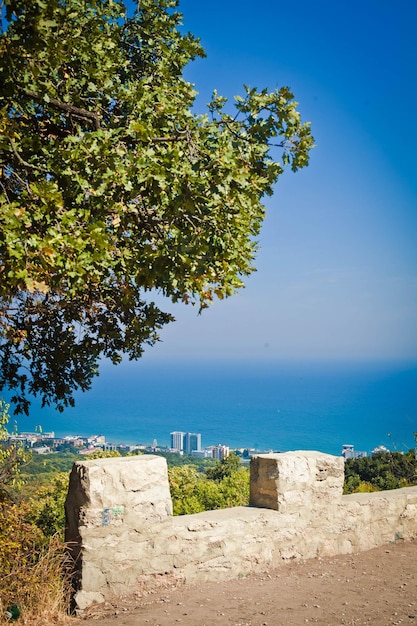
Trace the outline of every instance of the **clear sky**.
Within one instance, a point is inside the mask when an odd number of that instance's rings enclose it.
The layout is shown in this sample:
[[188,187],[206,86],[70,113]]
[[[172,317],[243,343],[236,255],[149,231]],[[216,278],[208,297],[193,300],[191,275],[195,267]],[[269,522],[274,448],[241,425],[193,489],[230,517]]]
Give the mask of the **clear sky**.
[[410,0],[299,0],[295,2],[272,0],[257,3],[247,0],[182,0],[179,8],[184,16],[184,27],[200,38],[208,56],[189,65],[186,75],[200,93],[195,110],[202,111],[214,88],[227,97],[243,92],[242,84],[274,89],[285,84],[292,88],[304,120],[310,120],[316,141],[309,168],[294,174],[288,170],[278,182],[274,196],[266,200],[268,214],[259,241],[260,247],[256,264],[258,271],[248,279],[244,291],[226,301],[216,303],[200,317],[194,307],[170,306],[178,321],[162,330],[162,343],[146,352],[145,359],[190,358],[199,359],[390,359],[417,358],[417,77],[417,2]]

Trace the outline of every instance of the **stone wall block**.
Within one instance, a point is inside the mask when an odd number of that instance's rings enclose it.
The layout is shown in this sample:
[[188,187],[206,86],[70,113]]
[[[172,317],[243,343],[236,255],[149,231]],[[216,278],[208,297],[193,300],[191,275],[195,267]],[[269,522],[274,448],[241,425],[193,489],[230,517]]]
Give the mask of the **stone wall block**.
[[344,477],[344,463],[343,458],[312,451],[299,451],[294,453],[260,455],[251,459],[251,475],[250,504],[253,506],[269,508],[285,513],[309,511],[334,503],[342,497]]
[[153,523],[172,515],[172,505],[167,474],[166,460],[161,457],[151,455],[117,458],[106,458],[75,463],[70,476],[70,487],[65,508],[72,513],[67,515],[67,522],[69,541],[74,535],[73,525],[75,521],[78,528],[93,528],[105,526],[121,526],[127,523],[131,527],[141,527],[145,524]]

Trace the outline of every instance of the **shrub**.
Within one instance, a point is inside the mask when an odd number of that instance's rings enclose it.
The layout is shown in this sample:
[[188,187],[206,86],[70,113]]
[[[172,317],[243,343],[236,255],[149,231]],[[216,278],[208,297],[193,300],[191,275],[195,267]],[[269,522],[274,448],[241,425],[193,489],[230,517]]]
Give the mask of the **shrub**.
[[241,466],[238,458],[238,469],[235,469],[235,464],[226,464],[219,462],[212,472],[210,467],[205,473],[199,473],[194,466],[181,466],[168,469],[169,481],[174,515],[181,515],[216,509],[247,505],[249,501],[249,469]]
[[29,522],[30,514],[29,504],[1,503],[0,508],[0,624],[8,622],[4,617],[6,608],[15,604],[19,606],[25,623],[29,626],[43,626],[65,622],[69,598],[69,585],[65,570],[65,554],[64,545],[60,538],[56,536],[49,541],[45,541],[45,536],[39,528]]
[[9,421],[9,414],[8,412],[9,406],[0,398],[0,502],[10,499],[12,494],[13,488],[17,487],[19,483],[19,470],[21,465],[28,459],[28,455],[19,444],[9,443],[9,434],[7,430],[7,426]]
[[69,476],[67,472],[61,472],[55,474],[48,485],[39,487],[34,494],[29,500],[30,509],[29,516],[30,521],[40,529],[46,537],[51,537],[57,534],[63,539],[65,523],[65,501],[68,490]]
[[411,450],[404,454],[397,452],[380,452],[370,457],[366,457],[355,459],[347,459],[345,465],[345,476],[344,493],[352,493],[356,491],[369,491],[372,487],[372,491],[396,489],[417,484],[417,463],[414,450]]

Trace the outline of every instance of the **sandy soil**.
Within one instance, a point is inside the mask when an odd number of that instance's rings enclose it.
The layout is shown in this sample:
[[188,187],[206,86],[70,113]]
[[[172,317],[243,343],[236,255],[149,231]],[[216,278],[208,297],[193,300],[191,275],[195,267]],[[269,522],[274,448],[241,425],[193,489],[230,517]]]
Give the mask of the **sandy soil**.
[[399,543],[358,554],[286,563],[277,569],[233,581],[176,587],[168,583],[166,588],[140,594],[94,608],[79,623],[84,626],[86,620],[93,626],[207,626],[227,624],[237,626],[298,626],[306,624],[316,624],[332,626],[373,624],[379,626],[417,624],[417,543]]

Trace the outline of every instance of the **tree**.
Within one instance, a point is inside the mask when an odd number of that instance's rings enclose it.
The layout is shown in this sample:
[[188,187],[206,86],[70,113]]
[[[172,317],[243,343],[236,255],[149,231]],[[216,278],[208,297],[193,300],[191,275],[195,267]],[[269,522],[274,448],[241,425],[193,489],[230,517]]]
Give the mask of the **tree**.
[[212,480],[219,481],[223,480],[224,478],[232,476],[232,474],[236,472],[242,467],[240,459],[235,453],[231,453],[226,457],[217,461],[214,467],[207,469],[206,474],[208,478]]
[[173,515],[179,515],[190,514],[200,512],[204,510],[204,505],[201,501],[197,492],[197,486],[202,479],[199,475],[195,467],[188,465],[182,465],[168,468],[168,474],[170,490],[173,504]]
[[394,489],[417,484],[417,464],[415,458],[415,450],[410,450],[405,454],[395,451],[379,452],[370,457],[364,457],[356,459],[347,459],[345,465],[345,484],[344,489],[345,493],[351,493],[357,491],[384,490]]
[[195,467],[188,465],[169,467],[168,472],[170,489],[173,505],[173,515],[181,515],[195,513],[208,510],[248,505],[249,501],[249,469],[241,465],[239,460],[237,464],[222,465],[229,471],[213,476],[211,468],[207,468],[205,473],[198,472]]
[[294,171],[307,165],[313,141],[308,123],[303,123],[289,87],[270,91],[246,87],[244,95],[235,97],[234,110],[215,91],[206,113],[198,116],[192,109],[196,91],[181,75],[187,63],[205,53],[195,36],[183,33],[176,0],[140,0],[133,16],[128,16],[122,0],[3,0],[5,15],[0,36],[0,191],[0,389],[12,388],[15,411],[29,413],[29,394],[40,395],[43,405],[55,404],[59,410],[73,403],[74,389],[89,390],[102,356],[117,364],[125,353],[132,360],[140,357],[146,344],[154,344],[163,325],[174,319],[151,302],[155,289],[172,300],[206,306],[215,298],[226,298],[243,285],[243,278],[252,272],[258,234],[264,215],[262,196],[270,193],[286,164]]
[[7,427],[9,420],[9,406],[0,399],[0,503],[11,499],[13,487],[17,486],[19,482],[20,466],[28,460],[29,456],[19,443],[9,442],[9,434]]
[[30,508],[28,518],[33,525],[42,530],[45,537],[49,538],[58,533],[63,541],[64,539],[65,515],[65,502],[68,490],[69,478],[68,472],[55,473],[48,485],[39,487],[29,501]]

